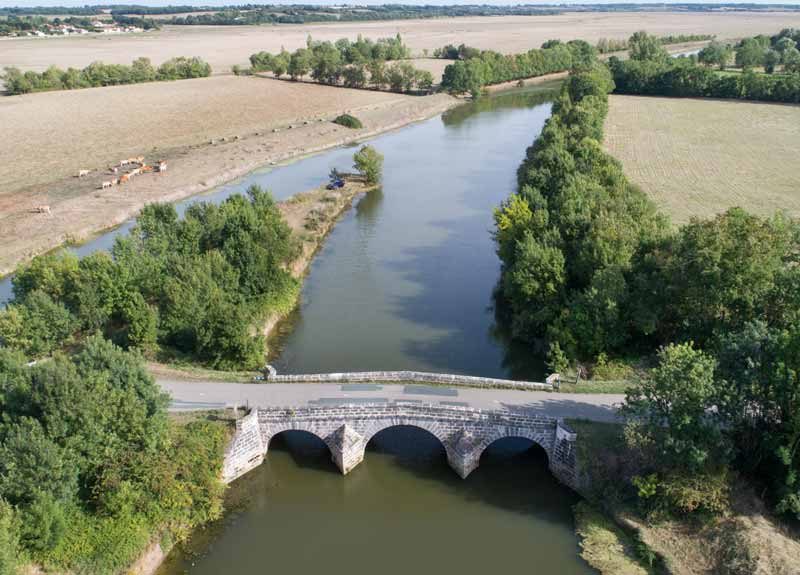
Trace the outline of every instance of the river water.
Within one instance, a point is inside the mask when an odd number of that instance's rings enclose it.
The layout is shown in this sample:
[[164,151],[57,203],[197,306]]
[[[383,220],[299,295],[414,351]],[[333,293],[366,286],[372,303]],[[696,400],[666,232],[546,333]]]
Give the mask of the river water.
[[[509,343],[495,323],[491,296],[500,273],[492,239],[492,210],[515,189],[516,170],[550,113],[549,96],[540,88],[491,97],[370,141],[385,156],[383,188],[364,197],[340,219],[311,266],[298,309],[283,325],[275,341],[273,363],[283,373],[410,369],[520,378],[541,378],[541,362]],[[486,450],[479,468],[463,481],[449,468],[440,442],[420,429],[398,427],[383,431],[371,440],[365,460],[346,477],[340,475],[322,441],[301,432],[286,432],[273,440],[266,463],[233,484],[228,503],[235,510],[171,553],[160,574],[274,573],[440,573],[481,574],[498,569],[540,573],[579,574],[592,572],[579,558],[570,509],[576,498],[548,473],[545,453],[526,440],[503,439]],[[330,168],[349,169],[354,148],[340,148],[284,166],[259,171],[210,193],[180,203],[179,213],[195,201],[218,201],[258,183],[280,200],[323,183]],[[110,247],[118,234],[128,232],[131,222],[73,250],[82,255]],[[11,296],[10,277],[0,283],[0,301]]]

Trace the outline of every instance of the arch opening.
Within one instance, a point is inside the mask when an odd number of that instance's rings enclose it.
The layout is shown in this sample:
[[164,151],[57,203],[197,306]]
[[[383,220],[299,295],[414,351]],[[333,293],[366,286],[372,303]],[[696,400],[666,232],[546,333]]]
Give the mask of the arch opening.
[[294,429],[287,429],[276,433],[270,437],[267,449],[267,454],[286,453],[298,467],[310,468],[334,472],[339,472],[332,460],[329,446],[317,435],[309,431]]
[[527,437],[512,435],[495,439],[485,446],[480,455],[480,466],[500,466],[521,464],[527,466],[538,466],[544,469],[549,469],[549,457],[545,449],[536,441]]
[[368,440],[366,446],[367,452],[391,458],[394,464],[404,467],[420,469],[441,468],[447,468],[447,458],[445,446],[439,438],[431,431],[419,426],[411,424],[398,424],[381,429],[372,435]]

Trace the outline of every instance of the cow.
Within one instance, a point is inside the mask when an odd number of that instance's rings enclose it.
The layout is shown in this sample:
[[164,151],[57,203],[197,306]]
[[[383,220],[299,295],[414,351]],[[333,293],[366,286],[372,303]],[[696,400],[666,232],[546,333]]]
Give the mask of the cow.
[[77,177],[80,178],[85,177],[83,176],[88,176],[90,172],[90,170],[86,169],[83,169],[79,170]]
[[130,177],[128,174],[125,174],[121,176],[118,181],[119,184],[123,184],[127,182],[128,181]]
[[47,214],[51,214],[50,206],[48,205],[41,205],[34,208],[34,212],[39,213]]
[[101,189],[104,189],[112,187],[113,183],[112,181],[103,181],[101,185]]

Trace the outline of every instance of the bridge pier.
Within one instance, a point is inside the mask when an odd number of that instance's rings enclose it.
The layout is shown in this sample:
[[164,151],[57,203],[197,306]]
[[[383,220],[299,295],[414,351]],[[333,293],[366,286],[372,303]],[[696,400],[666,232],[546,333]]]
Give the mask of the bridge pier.
[[448,462],[452,469],[463,479],[464,479],[479,466],[480,459],[482,450],[479,445],[480,441],[472,432],[466,429],[462,429],[454,434],[445,442],[445,446]]
[[356,431],[349,425],[345,423],[338,428],[331,436],[330,447],[333,460],[344,476],[347,474],[363,460],[365,454],[366,442],[364,437]]

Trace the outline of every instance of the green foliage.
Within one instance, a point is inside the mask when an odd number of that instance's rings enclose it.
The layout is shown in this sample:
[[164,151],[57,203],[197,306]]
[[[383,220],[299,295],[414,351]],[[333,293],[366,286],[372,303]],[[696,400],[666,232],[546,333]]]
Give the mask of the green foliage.
[[614,88],[608,70],[600,63],[589,68],[574,72],[566,82],[540,137],[528,151],[518,173],[518,191],[495,212],[496,231],[495,236],[503,266],[500,294],[511,307],[513,336],[530,341],[541,339],[557,343],[567,358],[595,357],[602,352],[623,348],[632,336],[626,328],[630,321],[626,312],[630,289],[627,275],[638,247],[665,234],[666,224],[643,193],[627,182],[618,163],[604,152],[600,144],[603,123],[607,110],[607,93]]
[[0,575],[17,575],[20,564],[19,522],[15,512],[14,508],[1,498],[0,500]]
[[219,425],[201,421],[182,426],[168,424],[166,413],[167,398],[146,371],[142,359],[97,336],[90,338],[79,352],[70,357],[57,355],[50,361],[27,367],[22,355],[0,348],[0,479],[0,573],[10,573],[19,549],[50,570],[77,572],[120,573],[139,554],[155,532],[166,530],[176,538],[185,536],[188,529],[220,516],[223,485],[219,481],[226,431]]
[[95,62],[81,70],[72,68],[62,70],[53,66],[41,73],[30,71],[22,72],[14,67],[6,67],[2,76],[7,92],[12,95],[55,90],[66,90],[105,86],[206,77],[211,74],[211,66],[198,58],[177,57],[166,61],[156,70],[147,58],[139,58],[129,66]]
[[[800,103],[800,70],[800,53],[797,49],[795,40],[789,35],[770,38],[762,36],[744,39],[736,47],[736,65],[744,69],[743,74],[722,74],[697,64],[698,59],[701,63],[719,66],[721,70],[730,61],[730,47],[714,41],[701,51],[698,58],[665,58],[648,49],[642,51],[642,57],[624,61],[612,57],[609,62],[618,93],[686,97],[709,97]],[[754,73],[751,68],[764,65],[767,75]],[[783,63],[784,74],[773,74],[779,63]]]
[[669,57],[668,52],[663,48],[662,44],[657,37],[650,35],[644,31],[640,31],[635,33],[629,38],[628,43],[629,56],[632,61],[666,61]]
[[43,255],[22,268],[14,279],[15,299],[7,309],[0,311],[0,344],[37,358],[49,355],[83,335],[100,332],[124,348],[134,348],[151,355],[160,349],[200,361],[219,369],[254,368],[263,362],[264,338],[253,333],[252,326],[277,304],[285,305],[286,295],[295,293],[296,283],[285,267],[295,256],[298,249],[273,199],[255,186],[244,196],[233,196],[220,205],[195,204],[180,221],[172,205],[148,205],[142,212],[130,236],[118,238],[111,257],[107,254],[94,254],[79,261],[73,254]]
[[716,360],[690,343],[670,345],[660,350],[658,366],[652,370],[649,377],[641,381],[628,392],[625,405],[626,411],[649,424],[646,429],[664,464],[696,470],[702,468],[710,462],[724,446],[722,434],[710,411],[715,404],[716,394],[715,376]]
[[[720,70],[724,70],[731,58],[733,51],[729,45],[719,42],[715,40],[698,52],[698,61],[709,66],[718,66]],[[740,54],[740,50],[737,50],[736,54],[737,62],[739,66]]]
[[340,85],[351,88],[364,88],[368,86],[382,90],[386,84],[390,84],[392,91],[409,92],[415,89],[429,91],[433,85],[433,76],[428,72],[415,69],[409,62],[397,63],[387,68],[385,62],[410,58],[410,52],[399,35],[393,38],[382,38],[375,41],[359,37],[354,43],[344,37],[334,42],[316,42],[309,37],[306,48],[301,48],[290,54],[284,51],[276,55],[264,51],[249,56],[253,71],[271,71],[278,77],[287,72],[296,80],[310,73],[312,79],[323,84]]
[[332,122],[349,128],[355,129],[359,129],[363,128],[363,125],[359,119],[351,115],[347,114],[343,114],[336,117]]
[[565,43],[546,44],[540,49],[534,49],[522,54],[512,55],[503,55],[493,51],[469,52],[469,57],[458,60],[445,68],[442,80],[442,88],[454,94],[470,93],[474,96],[478,95],[483,86],[564,71],[576,67],[590,67],[596,58],[596,50],[586,42],[576,40]]
[[353,155],[354,163],[354,167],[359,173],[363,175],[367,183],[374,184],[379,183],[382,177],[383,162],[384,158],[383,155],[371,146],[366,145]]

